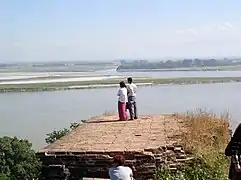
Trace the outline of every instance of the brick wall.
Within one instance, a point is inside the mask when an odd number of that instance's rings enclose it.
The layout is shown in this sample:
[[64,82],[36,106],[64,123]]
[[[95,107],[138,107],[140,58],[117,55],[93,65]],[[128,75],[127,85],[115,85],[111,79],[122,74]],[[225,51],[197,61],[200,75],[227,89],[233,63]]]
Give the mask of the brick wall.
[[135,179],[153,179],[155,170],[162,167],[166,167],[174,170],[178,168],[178,166],[192,159],[191,155],[186,154],[181,146],[168,146],[155,149],[146,149],[144,153],[136,152],[112,152],[100,153],[96,152],[76,153],[52,153],[54,154],[39,153],[38,156],[41,160],[43,164],[42,165],[43,175],[42,180],[66,179],[79,180],[80,177],[101,178],[109,178],[108,174],[108,170],[111,166],[112,161],[112,157],[119,154],[123,154],[126,159],[126,165],[133,168]]

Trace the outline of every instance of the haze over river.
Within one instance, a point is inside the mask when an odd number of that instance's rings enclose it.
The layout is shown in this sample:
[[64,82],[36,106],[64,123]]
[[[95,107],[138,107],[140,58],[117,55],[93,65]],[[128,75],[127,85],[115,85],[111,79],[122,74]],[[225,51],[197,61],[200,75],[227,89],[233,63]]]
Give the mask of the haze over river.
[[[45,92],[17,93],[6,93],[0,94],[0,136],[6,135],[19,137],[28,139],[32,142],[35,149],[39,149],[45,145],[44,139],[46,134],[56,130],[64,128],[69,126],[71,122],[78,122],[82,119],[87,119],[93,116],[100,115],[105,111],[116,111],[117,96],[116,96],[117,88],[107,88],[105,89],[89,89],[65,91]],[[240,122],[241,112],[241,83],[228,83],[226,84],[209,84],[161,86],[145,87],[139,87],[138,92],[138,108],[139,114],[154,114],[163,113],[184,112],[188,110],[192,110],[198,108],[204,108],[212,110],[218,113],[226,111],[229,111],[232,117],[232,126],[234,127]],[[180,76],[184,77],[191,76],[207,77],[214,76],[241,76],[241,71],[223,72],[176,72],[134,73],[133,76],[147,76],[176,77]],[[129,75],[132,73],[115,73],[110,71],[108,72],[98,72],[98,74],[107,75]]]

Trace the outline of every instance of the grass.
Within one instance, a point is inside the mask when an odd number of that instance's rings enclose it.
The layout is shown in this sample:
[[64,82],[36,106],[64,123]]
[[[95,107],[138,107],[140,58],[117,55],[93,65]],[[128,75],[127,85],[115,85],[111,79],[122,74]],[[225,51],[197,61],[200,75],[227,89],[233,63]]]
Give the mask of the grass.
[[173,180],[177,179],[194,180],[223,180],[227,179],[229,163],[228,159],[224,156],[224,149],[230,139],[230,129],[229,125],[230,119],[228,113],[223,114],[219,116],[214,113],[203,110],[197,110],[194,112],[189,112],[182,114],[177,115],[177,118],[181,118],[185,121],[186,131],[182,132],[182,136],[180,138],[180,144],[182,144],[185,150],[190,153],[196,158],[191,163],[181,167],[178,171],[174,172],[167,169],[162,169],[157,172],[157,179],[163,179]]
[[[57,82],[45,83],[23,84],[0,84],[0,92],[21,92],[25,91],[29,92],[38,91],[53,91],[58,90],[79,89],[101,88],[115,86],[117,86],[120,81],[124,79],[125,78],[121,79],[120,78],[116,79],[109,79],[90,81],[65,82]],[[166,79],[160,78],[135,78],[135,83],[150,83],[151,85],[172,84],[199,84],[210,83],[231,82],[236,81],[234,82],[239,82],[241,81],[241,77],[182,77],[180,78],[164,78]]]
[[116,112],[115,111],[111,111],[107,110],[105,111],[104,111],[102,115],[105,116],[112,116],[116,115]]
[[210,154],[210,152],[222,152],[229,140],[230,136],[229,126],[230,118],[228,113],[223,114],[219,116],[212,112],[209,112],[205,110],[197,110],[193,112],[188,112],[184,114],[181,118],[185,118],[186,126],[188,127],[188,131],[183,133],[182,139],[181,139],[186,149],[197,155],[203,155],[205,156]]

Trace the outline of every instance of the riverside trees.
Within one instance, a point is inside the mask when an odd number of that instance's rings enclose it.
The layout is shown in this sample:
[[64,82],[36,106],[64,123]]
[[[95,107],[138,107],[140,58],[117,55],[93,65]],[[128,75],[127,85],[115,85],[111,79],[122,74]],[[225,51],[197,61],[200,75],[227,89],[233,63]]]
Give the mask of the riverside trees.
[[0,137],[0,180],[17,180],[36,179],[39,177],[40,171],[40,164],[37,159],[35,153],[35,152],[32,148],[31,149],[32,145],[28,140],[21,140],[15,137],[14,138],[4,136],[6,137]]

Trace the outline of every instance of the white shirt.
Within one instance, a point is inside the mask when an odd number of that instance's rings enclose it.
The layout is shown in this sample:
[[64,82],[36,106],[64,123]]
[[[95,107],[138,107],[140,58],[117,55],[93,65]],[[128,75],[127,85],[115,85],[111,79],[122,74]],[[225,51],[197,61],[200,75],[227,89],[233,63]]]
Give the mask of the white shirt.
[[110,168],[109,171],[109,175],[111,180],[130,180],[134,179],[131,177],[133,177],[133,173],[131,168],[123,166],[117,166],[119,167]]
[[134,96],[135,98],[136,94],[137,86],[133,83],[129,84],[127,84],[128,97],[129,96]]
[[127,95],[127,89],[125,88],[120,88],[117,94],[118,97],[119,95],[118,101],[123,102],[123,103],[128,102]]

